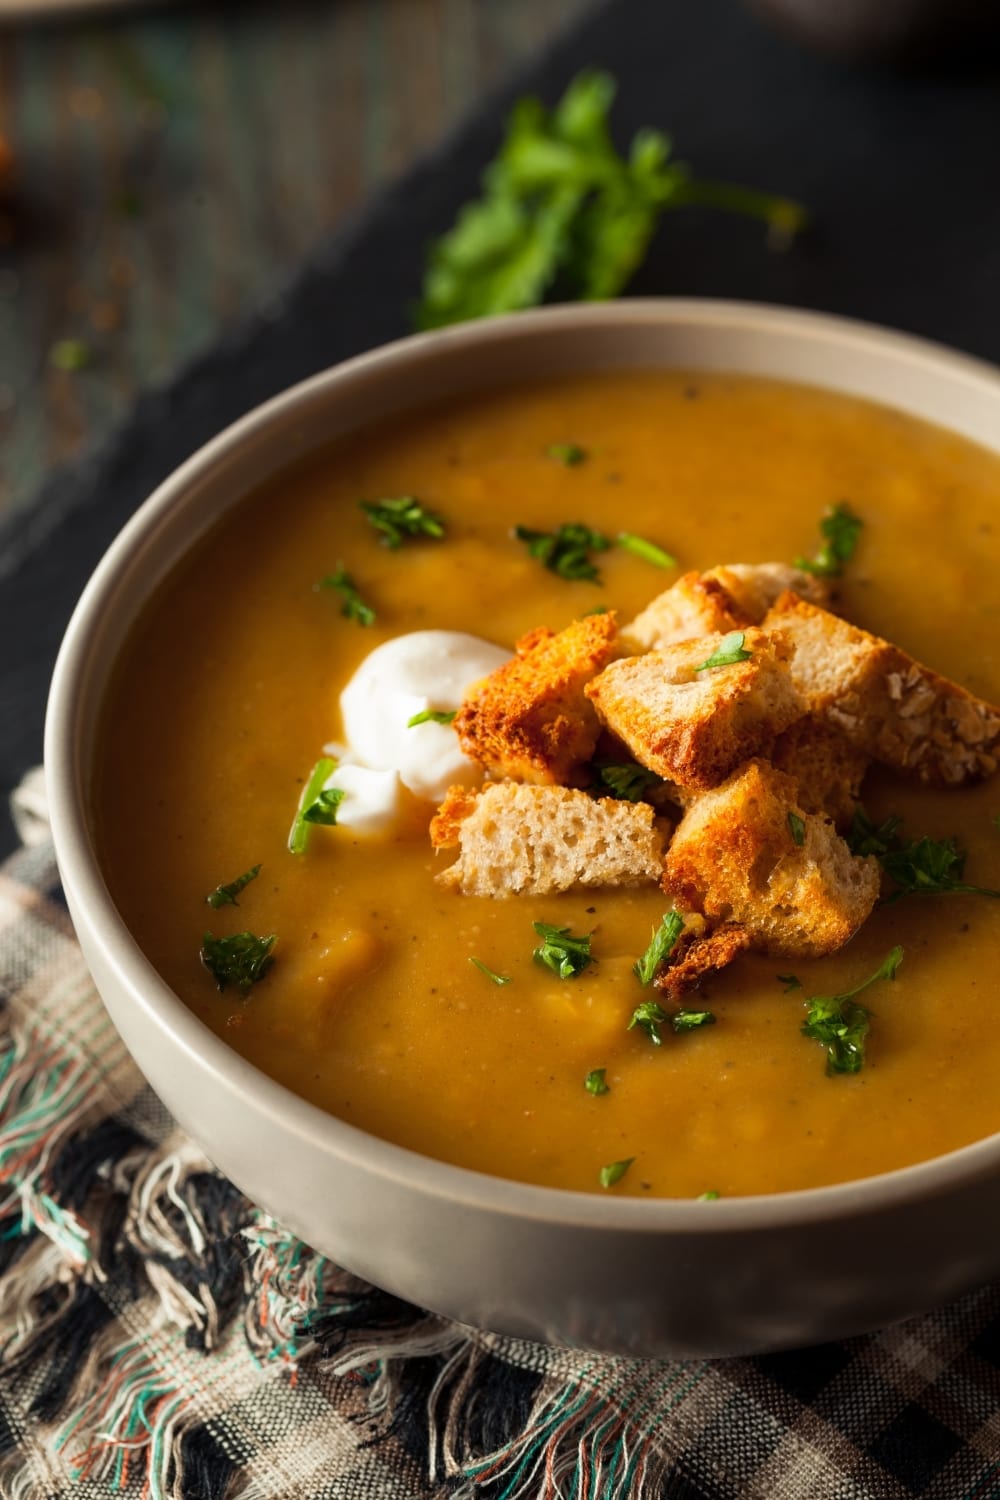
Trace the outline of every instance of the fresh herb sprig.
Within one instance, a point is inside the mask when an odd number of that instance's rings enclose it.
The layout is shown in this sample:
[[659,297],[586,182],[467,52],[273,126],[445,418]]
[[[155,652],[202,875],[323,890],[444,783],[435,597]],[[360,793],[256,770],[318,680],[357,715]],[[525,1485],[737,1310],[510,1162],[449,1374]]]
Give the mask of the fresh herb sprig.
[[857,807],[847,841],[854,854],[875,856],[896,888],[886,899],[891,904],[906,895],[959,894],[978,894],[1000,899],[1000,891],[967,882],[963,879],[966,855],[953,838],[937,840],[925,835],[913,840],[900,837],[900,819],[892,815],[877,826],[862,807]]
[[407,727],[412,728],[424,723],[430,722],[446,726],[452,724],[457,714],[457,710],[450,711],[427,709],[410,716],[407,721]]
[[593,1096],[602,1096],[610,1092],[610,1087],[606,1081],[606,1067],[590,1070],[584,1081],[584,1089]]
[[548,569],[564,579],[599,582],[600,574],[590,554],[607,550],[613,545],[609,538],[582,523],[564,523],[552,532],[539,531],[519,525],[514,528],[514,537],[526,545],[530,555],[538,560]]
[[799,557],[795,559],[795,567],[819,577],[834,578],[842,575],[844,567],[853,557],[863,526],[863,519],[854,514],[847,502],[839,502],[828,509],[820,524],[820,530],[823,541],[814,558],[810,559]]
[[662,1046],[661,1026],[669,1022],[675,1033],[681,1034],[716,1023],[716,1016],[710,1011],[697,1011],[681,1010],[669,1013],[655,1001],[642,1001],[635,1009],[626,1029],[638,1029],[644,1032],[655,1046]]
[[677,560],[657,544],[647,539],[632,533],[622,531],[618,533],[617,540],[618,545],[643,560],[667,571],[677,566]]
[[259,936],[247,931],[225,937],[216,937],[210,932],[205,933],[200,953],[201,962],[212,975],[220,992],[232,983],[242,996],[246,996],[253,985],[261,979],[273,963],[272,950],[277,940],[276,935]]
[[672,952],[684,928],[683,917],[674,909],[662,916],[659,926],[654,930],[650,943],[642,956],[633,964],[633,971],[643,986],[648,987],[653,981],[659,967]]
[[337,810],[345,794],[339,788],[325,788],[325,783],[335,770],[337,763],[333,758],[323,757],[315,764],[303,788],[288,838],[288,849],[294,854],[302,854],[307,847],[311,826],[318,824],[335,825],[337,821]]
[[632,1157],[610,1163],[602,1167],[599,1172],[599,1181],[602,1188],[609,1189],[616,1185],[624,1176],[636,1159]]
[[712,653],[695,671],[699,672],[736,664],[750,659],[753,653],[745,647],[745,631],[737,630],[726,634]]
[[218,909],[227,904],[238,906],[238,896],[259,874],[262,865],[257,864],[227,884],[219,884],[206,898],[207,903],[214,909]]
[[500,974],[492,970],[482,961],[476,957],[470,956],[469,961],[472,965],[482,973],[493,983],[498,986],[503,986],[511,982],[511,976]]
[[635,803],[643,798],[648,791],[664,784],[661,777],[635,762],[595,765],[600,784],[616,799]]
[[575,467],[585,462],[588,456],[587,450],[578,444],[571,442],[550,444],[546,449],[546,456],[565,467]]
[[553,111],[533,99],[522,99],[511,113],[500,152],[483,177],[481,198],[463,208],[453,228],[431,248],[416,320],[419,327],[428,328],[536,305],[552,294],[565,300],[610,298],[621,292],[643,259],[663,211],[687,204],[703,204],[762,219],[785,240],[806,222],[803,208],[787,200],[747,189],[695,179],[687,167],[670,159],[669,138],[654,129],[637,133],[626,156],[618,153],[609,131],[609,115],[616,85],[608,73],[590,72],[577,75]]
[[590,949],[592,934],[581,936],[573,936],[569,927],[560,927],[536,921],[533,925],[535,933],[543,940],[540,946],[532,951],[535,961],[551,970],[563,979],[578,977],[593,961]]
[[341,614],[365,627],[370,627],[376,621],[376,611],[364,601],[352,579],[342,563],[338,563],[334,572],[321,580],[318,587],[338,592],[342,598]]
[[407,538],[427,538],[438,540],[445,536],[445,525],[441,517],[426,508],[413,496],[403,496],[372,501],[359,501],[359,505],[373,527],[379,532],[382,545],[393,550],[398,549]]
[[905,951],[898,944],[889,953],[875,972],[852,989],[834,996],[813,996],[806,1000],[807,1018],[801,1029],[803,1035],[820,1043],[827,1051],[826,1071],[828,1075],[853,1074],[859,1072],[865,1061],[866,1043],[870,1028],[871,1011],[855,1002],[856,996],[879,981],[895,979]]

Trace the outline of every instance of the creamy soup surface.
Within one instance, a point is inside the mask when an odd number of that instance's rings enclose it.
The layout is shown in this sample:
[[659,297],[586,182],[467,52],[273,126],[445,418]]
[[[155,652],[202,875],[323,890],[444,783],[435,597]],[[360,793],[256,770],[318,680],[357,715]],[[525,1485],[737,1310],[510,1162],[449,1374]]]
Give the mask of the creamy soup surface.
[[[1000,1129],[1000,1030],[995,1017],[1000,900],[951,893],[884,904],[840,953],[809,963],[743,957],[686,1003],[713,1010],[718,1023],[653,1045],[627,1022],[644,991],[631,971],[670,902],[660,889],[596,890],[494,901],[442,889],[433,877],[453,856],[432,853],[426,831],[433,808],[413,799],[392,834],[360,836],[342,827],[314,829],[306,853],[292,856],[285,843],[303,782],[326,744],[340,735],[339,691],[372,647],[403,632],[434,627],[474,633],[507,648],[538,624],[557,629],[601,605],[628,619],[686,569],[813,555],[826,507],[847,500],[866,525],[838,593],[842,613],[994,703],[1000,697],[1000,457],[887,409],[824,392],[747,378],[643,372],[570,378],[478,396],[358,435],[248,499],[165,584],[141,618],[108,699],[92,805],[101,856],[116,904],[154,966],[205,1023],[264,1071],[343,1119],[427,1155],[509,1178],[597,1192],[602,1165],[635,1158],[613,1192],[647,1196],[738,1195],[815,1186],[880,1172],[944,1152]],[[954,835],[967,851],[966,880],[1000,887],[1000,777],[968,791],[928,792],[870,772],[863,798],[873,816],[901,813],[908,834]],[[843,992],[867,977],[897,942],[906,952],[897,977],[863,996],[873,1015],[865,1067],[855,1076],[826,1077],[823,1048],[801,1035],[805,996]],[[566,581],[543,569],[510,534],[513,524],[548,530],[568,521],[646,536],[671,551],[680,567],[667,573],[617,547],[597,557],[601,582]],[[220,993],[198,957],[203,934],[276,933],[273,967],[243,1000],[232,987]],[[446,521],[446,538],[382,547],[358,500],[414,494]],[[593,934],[594,965],[566,981],[533,961],[535,920]],[[341,561],[378,614],[370,629],[342,617],[338,595],[314,586]],[[233,905],[210,910],[205,894],[259,862],[262,872]],[[570,442],[586,449],[586,461],[567,467],[546,450]],[[594,1097],[583,1080],[602,1067],[610,1092]],[[500,988],[469,962],[472,957],[511,980]],[[789,993],[776,976],[792,968],[803,988]]]

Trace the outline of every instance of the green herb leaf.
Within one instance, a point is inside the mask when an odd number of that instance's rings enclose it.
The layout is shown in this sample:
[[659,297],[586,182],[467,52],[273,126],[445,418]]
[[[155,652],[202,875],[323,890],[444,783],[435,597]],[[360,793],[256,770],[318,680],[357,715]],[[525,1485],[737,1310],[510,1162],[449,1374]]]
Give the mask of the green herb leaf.
[[715,1014],[707,1010],[695,1011],[682,1009],[670,1016],[672,1028],[679,1035],[709,1025],[716,1024]]
[[646,539],[628,532],[619,532],[617,539],[619,545],[640,558],[662,569],[670,569],[676,566],[676,559],[656,544]]
[[853,854],[860,857],[873,855],[880,859],[899,843],[896,837],[901,821],[899,817],[892,815],[879,825],[874,824],[864,808],[859,805],[854,812],[850,829],[846,836],[846,840]]
[[601,765],[596,767],[600,782],[609,790],[613,797],[634,803],[642,799],[645,793],[655,787],[664,785],[661,777],[635,762]]
[[654,1045],[662,1046],[662,1038],[659,1028],[668,1018],[667,1013],[656,1001],[648,1000],[640,1003],[635,1009],[627,1027],[628,1030],[637,1029],[643,1031]]
[[793,974],[779,974],[775,977],[784,987],[784,993],[789,993],[802,988],[802,984],[798,977]]
[[560,928],[537,921],[532,924],[536,933],[544,942],[532,952],[535,961],[550,969],[563,979],[575,978],[593,962],[590,947],[593,934],[578,937],[571,935],[569,927]]
[[626,156],[617,152],[607,122],[615,91],[614,79],[603,72],[578,74],[553,111],[533,99],[521,99],[510,115],[501,149],[482,179],[482,197],[462,209],[455,226],[431,248],[416,321],[427,328],[536,305],[552,294],[568,300],[616,297],[641,263],[663,210],[685,204],[708,204],[733,212],[760,217],[787,238],[806,217],[797,204],[746,189],[695,180],[686,166],[670,160],[670,142],[662,133],[648,129],[636,135]]
[[938,840],[925,836],[908,841],[899,836],[900,820],[892,815],[877,827],[860,806],[855,812],[847,840],[852,852],[858,855],[874,855],[896,887],[887,900],[892,903],[906,895],[962,893],[1000,898],[1000,891],[965,882],[963,878],[966,856],[953,838]]
[[342,789],[331,787],[321,790],[311,804],[304,809],[302,816],[306,823],[327,826],[335,826],[337,822],[337,811],[346,793]]
[[600,1096],[610,1092],[610,1088],[605,1079],[606,1068],[598,1068],[589,1072],[584,1081],[584,1086],[587,1092],[595,1096]]
[[511,976],[502,975],[493,971],[482,961],[474,957],[470,957],[469,962],[499,987],[511,982]]
[[600,1185],[608,1190],[620,1181],[636,1159],[632,1157],[607,1164],[600,1169],[599,1176]]
[[[678,912],[672,910],[662,916],[660,924],[653,932],[650,943],[641,958],[634,963],[633,971],[643,986],[647,987],[651,984],[660,965],[671,953],[684,928],[683,918]],[[634,1015],[631,1025],[638,1024]],[[657,1019],[664,1019],[662,1013]]]
[[247,885],[251,883],[259,874],[262,865],[257,864],[228,884],[217,886],[206,898],[207,903],[216,910],[226,904],[239,905],[237,897]]
[[705,662],[694,670],[701,671],[740,663],[751,658],[752,652],[744,647],[745,632],[737,630],[725,635],[716,649]]
[[788,828],[795,846],[802,847],[805,841],[805,823],[802,817],[793,810],[789,810],[787,817]]
[[444,522],[438,515],[424,508],[412,495],[394,498],[384,498],[374,501],[359,501],[360,508],[364,511],[373,527],[381,533],[382,544],[391,549],[398,549],[406,537],[441,539],[445,532]]
[[827,1075],[858,1073],[863,1065],[871,1014],[864,1006],[854,1003],[854,997],[876,982],[894,979],[903,958],[903,947],[896,945],[873,974],[849,991],[832,996],[814,996],[806,1001],[807,1019],[801,1030],[803,1035],[820,1043],[827,1051]]
[[718,1190],[708,1190],[698,1195],[696,1201],[702,1202],[719,1200],[721,1195]]
[[814,558],[810,560],[800,557],[795,559],[795,567],[821,577],[841,577],[844,566],[853,556],[864,524],[862,519],[854,514],[845,502],[840,502],[828,509],[820,524],[821,534],[824,540]]
[[558,443],[547,446],[546,455],[551,459],[567,467],[574,467],[583,463],[588,457],[587,450],[575,443]]
[[443,711],[428,709],[412,715],[407,721],[407,727],[413,727],[427,722],[431,722],[443,725],[451,725],[455,718],[458,711]]
[[303,788],[288,838],[288,849],[294,854],[303,853],[307,847],[311,824],[325,821],[336,822],[336,810],[343,793],[333,802],[333,817],[329,819],[309,815],[322,796],[325,783],[336,768],[337,762],[331,758],[322,758],[314,766]]
[[343,601],[340,614],[366,627],[370,626],[375,622],[376,616],[374,609],[364,602],[352,580],[341,562],[333,573],[323,578],[318,587],[339,592]]
[[81,339],[70,338],[58,341],[49,350],[49,361],[53,368],[66,372],[75,372],[87,368],[93,361],[93,352],[90,345]]
[[529,554],[558,576],[571,580],[599,581],[600,575],[589,554],[607,550],[612,544],[605,536],[581,523],[565,523],[553,532],[543,532],[520,526],[514,527],[514,536],[528,547]]
[[228,937],[217,937],[206,931],[200,953],[201,961],[212,975],[220,991],[233,983],[244,997],[253,985],[260,980],[273,962],[271,952],[276,942],[276,935],[258,936],[250,932],[241,932]]

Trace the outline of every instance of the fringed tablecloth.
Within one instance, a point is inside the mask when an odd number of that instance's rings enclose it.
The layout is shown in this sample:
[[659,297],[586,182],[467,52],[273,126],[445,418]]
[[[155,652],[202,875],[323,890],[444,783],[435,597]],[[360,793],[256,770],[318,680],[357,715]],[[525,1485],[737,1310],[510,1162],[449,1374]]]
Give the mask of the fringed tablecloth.
[[358,1280],[286,1233],[223,1178],[170,1118],[126,1054],[90,980],[62,900],[37,778],[19,797],[19,826],[33,840],[0,870],[0,1495],[14,1500],[83,1500],[111,1495],[192,1500],[374,1500],[435,1496],[515,1500],[985,1500],[1000,1496],[1000,1286],[989,1287],[935,1313],[847,1343],[749,1360],[647,1362],[594,1356],[502,1338],[432,1316]]

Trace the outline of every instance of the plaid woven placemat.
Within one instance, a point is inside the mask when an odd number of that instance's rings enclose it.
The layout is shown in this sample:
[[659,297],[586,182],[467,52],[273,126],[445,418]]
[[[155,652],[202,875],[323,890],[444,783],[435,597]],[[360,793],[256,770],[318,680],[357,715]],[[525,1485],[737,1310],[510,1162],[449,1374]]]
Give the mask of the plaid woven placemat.
[[1000,1496],[1000,1285],[984,1289],[943,1310],[843,1344],[749,1360],[647,1362],[596,1357],[478,1332],[432,1316],[357,1280],[286,1233],[227,1182],[178,1129],[129,1059],[90,981],[63,902],[37,783],[21,796],[21,827],[34,842],[0,868],[0,1493],[14,1500],[81,1500],[98,1496],[343,1500],[449,1496],[542,1500],[984,1500]]

